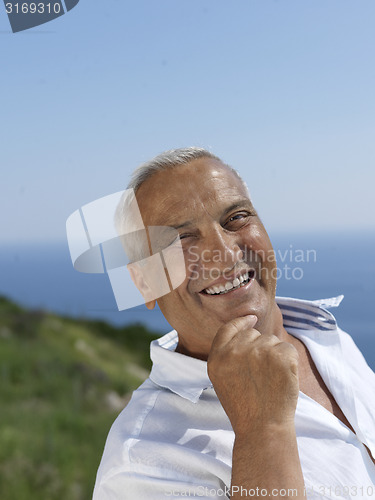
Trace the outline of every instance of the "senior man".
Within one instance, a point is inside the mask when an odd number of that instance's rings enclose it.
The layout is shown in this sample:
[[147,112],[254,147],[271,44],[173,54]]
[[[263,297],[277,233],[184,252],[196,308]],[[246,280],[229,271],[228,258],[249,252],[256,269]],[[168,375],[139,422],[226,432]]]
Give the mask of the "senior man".
[[[333,316],[326,308],[337,305],[338,300],[314,301],[276,298],[276,264],[268,235],[250,199],[248,190],[236,171],[203,148],[187,148],[164,153],[136,170],[129,187],[134,189],[144,226],[165,226],[177,229],[184,257],[186,277],[176,289],[157,299],[160,309],[174,330],[151,344],[152,371],[115,422],[108,436],[94,491],[94,500],[137,499],[156,499],[188,497],[237,499],[246,496],[266,496],[276,498],[369,498],[375,495],[375,377],[349,335],[339,329]],[[156,301],[147,299],[147,308],[153,308]]]

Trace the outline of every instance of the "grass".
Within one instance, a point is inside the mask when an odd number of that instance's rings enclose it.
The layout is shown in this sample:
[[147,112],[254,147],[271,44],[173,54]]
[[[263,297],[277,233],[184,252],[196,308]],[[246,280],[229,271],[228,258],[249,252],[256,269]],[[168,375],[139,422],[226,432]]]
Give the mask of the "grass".
[[117,328],[100,321],[77,320],[41,311],[29,311],[0,296],[0,396],[1,400],[0,419],[0,500],[7,500],[81,500],[91,499],[96,472],[109,428],[135,388],[146,378],[150,369],[149,342],[160,334],[150,332],[140,325]]

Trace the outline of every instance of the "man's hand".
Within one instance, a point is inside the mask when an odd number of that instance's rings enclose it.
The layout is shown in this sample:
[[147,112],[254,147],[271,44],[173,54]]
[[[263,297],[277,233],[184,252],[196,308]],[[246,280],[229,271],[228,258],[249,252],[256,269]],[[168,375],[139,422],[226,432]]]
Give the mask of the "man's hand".
[[[254,327],[257,319],[254,315],[234,319],[219,329],[213,342],[208,359],[208,373],[219,399],[231,422],[235,435],[232,462],[232,487],[242,487],[249,491],[259,488],[269,496],[270,492],[289,490],[294,492],[290,495],[296,500],[304,498],[304,482],[298,452],[294,423],[294,418],[299,391],[298,370],[298,353],[292,345],[271,334],[260,334]],[[231,500],[241,499],[240,493],[234,493]],[[280,494],[273,498],[286,497]]]
[[299,392],[298,373],[298,354],[294,346],[286,342],[282,342],[275,336],[271,334],[261,334],[254,328],[256,321],[256,316],[247,316],[234,319],[219,329],[213,343],[208,359],[208,373],[217,394],[231,422],[235,434],[240,436],[259,426],[276,425],[288,425],[294,422],[294,416]]

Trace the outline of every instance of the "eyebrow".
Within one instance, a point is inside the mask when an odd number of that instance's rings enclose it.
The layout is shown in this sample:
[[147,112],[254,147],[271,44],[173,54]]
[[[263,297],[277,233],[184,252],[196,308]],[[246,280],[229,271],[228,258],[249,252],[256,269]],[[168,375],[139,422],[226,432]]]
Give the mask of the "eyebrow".
[[193,224],[193,221],[186,221],[178,225],[176,225],[170,226],[177,230]]
[[225,214],[228,213],[233,210],[241,207],[245,207],[249,208],[250,207],[254,209],[254,208],[250,199],[246,198],[243,199],[231,205],[227,208],[226,208],[224,212]]
[[[252,202],[248,198],[244,198],[234,203],[228,207],[223,211],[223,214],[227,214],[231,211],[241,207],[245,207],[249,208],[250,207],[254,209]],[[190,220],[177,225],[173,225],[169,226],[177,230],[189,226],[193,225],[194,221]]]

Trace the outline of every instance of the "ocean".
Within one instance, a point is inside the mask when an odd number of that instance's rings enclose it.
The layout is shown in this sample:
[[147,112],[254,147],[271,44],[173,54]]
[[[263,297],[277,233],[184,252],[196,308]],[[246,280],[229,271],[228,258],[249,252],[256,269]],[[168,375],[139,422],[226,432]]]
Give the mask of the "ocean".
[[[372,306],[375,302],[375,263],[374,258],[375,234],[350,231],[346,234],[339,233],[313,234],[271,235],[279,268],[277,295],[311,299],[327,298],[343,294],[344,299],[338,308],[332,309],[341,328],[350,333],[361,350],[370,366],[375,370],[375,319],[372,313]],[[79,318],[100,318],[116,325],[142,323],[151,329],[162,334],[172,329],[157,307],[152,312],[141,306],[118,312],[108,277],[103,274],[82,274],[72,268],[67,242],[50,244],[2,244],[0,248],[0,293],[25,306],[52,311]]]

